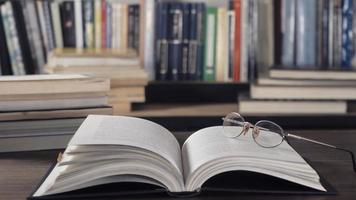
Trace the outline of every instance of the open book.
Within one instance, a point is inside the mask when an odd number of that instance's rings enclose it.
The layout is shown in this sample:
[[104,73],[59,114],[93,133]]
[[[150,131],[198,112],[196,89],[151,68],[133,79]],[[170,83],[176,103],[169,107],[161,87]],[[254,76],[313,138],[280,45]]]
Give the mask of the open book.
[[[52,170],[33,194],[31,198],[42,197],[48,195],[58,195],[81,189],[109,183],[141,183],[153,185],[171,192],[195,192],[200,190],[206,182],[215,177],[228,172],[248,172],[270,177],[310,189],[322,193],[326,191],[320,181],[320,177],[314,169],[286,142],[274,148],[262,148],[255,143],[249,133],[238,138],[228,138],[222,133],[223,129],[221,126],[211,127],[200,130],[191,135],[185,142],[182,149],[173,134],[163,127],[150,121],[138,118],[119,116],[90,115],[83,123],[72,138],[61,158]],[[229,182],[230,186],[247,181],[248,180],[233,180]]]

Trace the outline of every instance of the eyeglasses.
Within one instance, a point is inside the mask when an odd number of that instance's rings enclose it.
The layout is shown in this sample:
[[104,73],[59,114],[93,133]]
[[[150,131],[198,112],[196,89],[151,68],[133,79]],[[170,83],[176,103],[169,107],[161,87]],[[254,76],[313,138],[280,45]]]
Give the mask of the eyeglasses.
[[314,140],[306,138],[296,135],[285,132],[279,125],[273,122],[267,120],[263,120],[259,121],[254,125],[250,123],[245,121],[243,117],[239,113],[233,112],[223,118],[223,131],[226,136],[232,138],[236,138],[242,135],[246,135],[251,128],[252,130],[252,137],[256,144],[264,148],[271,148],[276,147],[283,143],[286,140],[288,143],[288,138],[292,138],[307,141],[319,145],[343,151],[349,153],[351,156],[353,167],[354,172],[356,172],[356,168],[355,157],[352,151]]

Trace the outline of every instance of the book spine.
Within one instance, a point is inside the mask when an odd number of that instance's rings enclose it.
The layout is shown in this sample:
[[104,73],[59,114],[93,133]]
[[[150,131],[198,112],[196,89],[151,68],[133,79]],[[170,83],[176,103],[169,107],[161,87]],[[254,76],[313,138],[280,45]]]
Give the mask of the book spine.
[[334,11],[333,20],[334,27],[333,30],[333,68],[340,67],[341,65],[341,61],[342,33],[342,0],[334,0],[334,4],[333,13]]
[[101,48],[101,21],[102,23],[101,16],[101,0],[95,0],[94,3],[94,21],[95,37],[94,35],[95,41],[95,48]]
[[19,40],[14,17],[12,4],[10,2],[6,2],[1,8],[3,21],[5,29],[5,33],[9,51],[11,64],[14,75],[24,75],[26,74],[22,56],[22,53],[20,47]]
[[296,17],[296,0],[284,0],[282,4],[282,33],[283,37],[282,50],[282,57],[281,61],[283,66],[286,67],[290,67],[294,66],[295,62],[294,56],[295,56],[295,39]]
[[356,2],[353,2],[352,10],[353,14],[352,27],[352,38],[353,36],[352,45],[352,54],[353,52],[352,59],[351,68],[354,69],[356,69]]
[[235,17],[235,21],[234,28],[235,26],[234,45],[234,49],[233,47],[234,53],[234,58],[233,65],[234,63],[233,72],[233,80],[239,82],[241,79],[241,33],[241,0],[235,0],[233,6]]
[[[190,6],[189,13],[189,36],[184,36],[189,39],[188,44],[188,51],[187,49],[188,55],[188,64],[187,68],[188,72],[188,76],[190,76],[186,78],[190,80],[195,80],[196,78],[197,67],[198,51],[198,3],[192,3]],[[186,12],[185,14],[185,18],[187,16]],[[183,53],[184,55],[184,51],[183,49]]]
[[44,55],[47,60],[47,58],[48,52],[50,51],[48,41],[45,23],[44,16],[43,8],[42,3],[44,2],[40,1],[36,1],[36,5],[38,14],[39,21],[41,33],[41,37],[43,42]]
[[66,47],[76,47],[76,42],[75,25],[75,21],[74,16],[75,18],[74,9],[74,2],[72,1],[66,1],[62,3],[60,8],[61,12],[61,17],[63,37],[63,46]]
[[334,60],[333,56],[334,42],[334,0],[330,0],[329,3],[329,8],[328,6],[329,11],[328,24],[329,29],[328,30],[329,34],[328,32],[328,68],[332,68]]
[[94,48],[94,4],[93,0],[85,0],[84,2],[83,0],[84,7],[83,5],[83,10],[84,16],[83,14],[84,28],[84,32],[85,38],[84,36],[85,47],[90,48]]
[[190,31],[190,22],[191,24],[190,19],[191,5],[188,3],[183,3],[182,6],[183,16],[182,27],[183,30],[182,37],[182,80],[188,80],[188,75],[189,57],[189,51]]
[[21,50],[21,54],[25,71],[26,74],[34,74],[35,72],[35,63],[33,58],[34,54],[35,53],[30,50],[30,45],[29,38],[30,34],[27,31],[26,25],[24,17],[24,12],[26,12],[25,8],[22,3],[21,1],[11,1],[11,4],[14,12],[13,13],[15,24],[16,30],[18,35],[19,47]]
[[248,9],[249,15],[249,33],[250,37],[249,38],[249,51],[248,56],[249,54],[248,61],[248,81],[254,81],[257,72],[256,68],[257,51],[258,37],[257,33],[258,29],[258,20],[257,9],[258,11],[257,1],[249,1],[249,11]]
[[206,7],[204,3],[197,3],[197,46],[196,65],[195,76],[195,80],[201,80],[203,75],[204,62],[205,46],[204,42],[205,40],[205,19]]
[[4,75],[13,75],[10,57],[9,52],[9,44],[7,44],[7,42],[5,30],[5,19],[3,16],[7,13],[3,13],[3,5],[0,5],[0,48],[0,59],[2,71],[3,76]]
[[274,9],[274,35],[275,33],[274,39],[275,37],[274,44],[275,48],[274,57],[275,55],[274,61],[275,65],[280,66],[281,66],[282,62],[281,63],[282,47],[282,40],[283,42],[282,35],[282,0],[274,0],[273,3]]
[[76,48],[80,49],[83,48],[84,48],[84,42],[83,23],[82,6],[82,0],[75,0],[74,3],[75,11],[74,9],[75,15],[75,24],[76,42]]
[[156,13],[157,24],[156,29],[156,72],[157,80],[167,80],[168,78],[168,30],[167,32],[168,26],[168,10],[169,8],[168,3],[161,2],[157,4]]
[[53,1],[50,6],[51,6],[52,17],[52,21],[54,32],[56,47],[57,48],[63,48],[63,43],[62,32],[61,21],[59,7],[59,3],[55,1]]
[[236,27],[236,29],[240,28],[241,34],[241,48],[240,46],[241,55],[240,60],[241,58],[240,65],[240,82],[247,82],[248,80],[248,64],[249,50],[248,52],[249,46],[249,42],[250,38],[249,31],[249,2],[245,0],[241,0],[241,23],[240,27]]
[[315,66],[316,57],[315,54],[315,39],[316,29],[315,31],[316,25],[316,2],[307,0],[298,0],[297,3],[297,22],[296,20],[297,25],[296,38],[297,43],[296,54],[296,63],[299,68],[309,68]]
[[134,5],[134,32],[133,45],[133,49],[137,51],[137,52],[139,51],[140,37],[140,6],[138,5]]
[[316,51],[315,56],[316,54],[316,60],[315,64],[316,64],[315,68],[323,67],[322,66],[322,61],[323,37],[323,15],[324,3],[327,3],[323,0],[316,0],[316,33],[315,37],[316,47]]
[[[233,81],[234,79],[234,72],[235,58],[234,53],[235,55],[235,34],[236,28],[235,24],[236,24],[235,18],[236,18],[234,7],[234,1],[229,1],[228,20],[228,36],[227,34],[228,40],[228,68],[227,75],[226,79],[229,81]],[[240,7],[241,5],[241,0],[240,1]],[[240,31],[240,35],[241,37],[241,33]],[[241,59],[241,55],[240,53],[240,57]],[[242,45],[238,46],[241,47],[241,46]],[[241,11],[240,14],[241,15]],[[241,16],[240,17],[241,20]]]
[[121,11],[121,21],[120,32],[121,30],[120,39],[120,49],[126,51],[128,48],[128,5],[126,4],[122,4]]
[[352,42],[353,38],[352,37],[352,33],[353,7],[353,1],[351,0],[343,0],[342,13],[342,51],[341,55],[342,59],[341,68],[344,69],[349,69],[351,65],[352,53]]
[[43,6],[43,10],[45,26],[46,31],[47,35],[48,43],[49,47],[48,45],[50,52],[56,46],[54,38],[54,33],[51,19],[52,17],[51,15],[49,1],[43,1],[42,6]]
[[128,48],[133,49],[134,49],[134,39],[135,35],[134,30],[135,27],[134,22],[135,9],[134,5],[129,5],[128,10]]
[[106,0],[101,0],[101,48],[105,48],[106,46],[106,39],[107,41],[106,34],[106,27],[107,27],[106,25],[107,21],[106,16],[107,16],[106,12],[107,14],[106,8],[107,8],[106,4],[107,4]]
[[123,25],[122,24],[122,4],[116,3],[114,5],[113,14],[114,12],[113,19],[113,28],[112,41],[112,45],[114,49],[120,49],[121,47],[121,37],[122,31],[121,29]]
[[206,25],[205,34],[206,32],[205,41],[205,46],[206,44],[204,59],[204,72],[203,79],[207,81],[214,81],[215,79],[216,62],[215,58],[216,50],[216,34],[217,14],[217,8],[209,7],[208,6],[206,13]]
[[112,48],[111,44],[112,42],[112,6],[111,2],[106,2],[106,48]]
[[142,22],[140,23],[142,26],[141,30],[145,30],[144,33],[146,34],[141,34],[140,37],[140,50],[140,60],[149,76],[149,80],[154,80],[155,78],[155,63],[154,58],[155,58],[154,54],[155,42],[154,38],[155,36],[154,32],[156,23],[154,23],[155,9],[155,0],[142,0],[140,1],[142,6],[140,12]]
[[215,59],[216,61],[215,80],[218,81],[222,82],[226,80],[226,69],[228,68],[227,63],[226,55],[228,55],[227,38],[227,12],[226,8],[218,8],[217,15],[217,23],[216,27],[217,31],[216,35],[216,48]]
[[323,0],[323,4],[322,21],[322,40],[321,59],[321,66],[324,70],[325,69],[328,67],[328,61],[329,43],[328,45],[329,39],[329,3],[330,0]]
[[31,49],[35,54],[35,59],[37,63],[37,66],[36,73],[40,73],[40,74],[44,72],[44,66],[46,61],[45,57],[44,46],[43,41],[41,37],[41,32],[39,24],[37,15],[38,13],[36,10],[36,5],[35,0],[27,0],[29,1],[24,1],[25,6],[26,4],[27,10],[27,17],[25,17],[26,24],[28,24],[29,28],[28,32],[30,32],[33,38],[29,41],[33,43],[33,49]]

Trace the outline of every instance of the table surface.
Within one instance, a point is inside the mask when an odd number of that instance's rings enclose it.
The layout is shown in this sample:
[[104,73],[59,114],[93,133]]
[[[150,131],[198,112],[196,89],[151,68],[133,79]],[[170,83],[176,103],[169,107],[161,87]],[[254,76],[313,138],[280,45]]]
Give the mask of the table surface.
[[[352,166],[350,156],[342,152],[300,141],[291,141],[292,146],[304,157],[311,161],[311,163],[325,178],[338,191],[338,195],[276,195],[236,194],[233,196],[223,196],[223,199],[286,199],[290,200],[297,199],[313,199],[317,200],[328,199],[356,199],[356,174],[352,170]],[[24,200],[33,190],[56,158],[59,150],[51,150],[49,151],[26,152],[16,153],[0,153],[0,200]],[[331,130],[325,131],[315,130],[291,132],[303,136],[332,144],[349,149],[356,153],[356,130]],[[175,134],[181,143],[191,134],[179,132]],[[189,199],[221,199],[221,196],[197,196]],[[137,196],[129,198],[127,199],[137,199]],[[151,199],[146,197],[138,197],[142,199]],[[166,199],[174,199],[170,197],[163,197]]]

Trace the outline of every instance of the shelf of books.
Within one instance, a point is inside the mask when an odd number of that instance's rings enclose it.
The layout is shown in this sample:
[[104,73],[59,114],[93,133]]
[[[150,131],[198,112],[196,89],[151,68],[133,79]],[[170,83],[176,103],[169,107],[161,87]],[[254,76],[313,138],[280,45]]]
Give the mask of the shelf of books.
[[[2,75],[14,75],[56,73],[84,74],[110,78],[111,89],[108,93],[109,98],[108,103],[114,107],[114,114],[124,114],[151,117],[148,113],[162,113],[168,105],[175,106],[182,105],[195,110],[191,105],[197,108],[196,118],[200,111],[199,102],[217,121],[223,113],[217,114],[215,104],[249,116],[291,116],[321,117],[325,116],[353,118],[353,102],[356,98],[356,56],[355,5],[352,0],[227,0],[177,1],[153,0],[70,0],[66,1],[46,0],[5,0],[0,2],[0,47],[0,69]],[[178,117],[180,112],[185,112],[185,108],[159,116]],[[161,111],[144,112],[145,107],[158,109],[157,104],[164,103]]]

